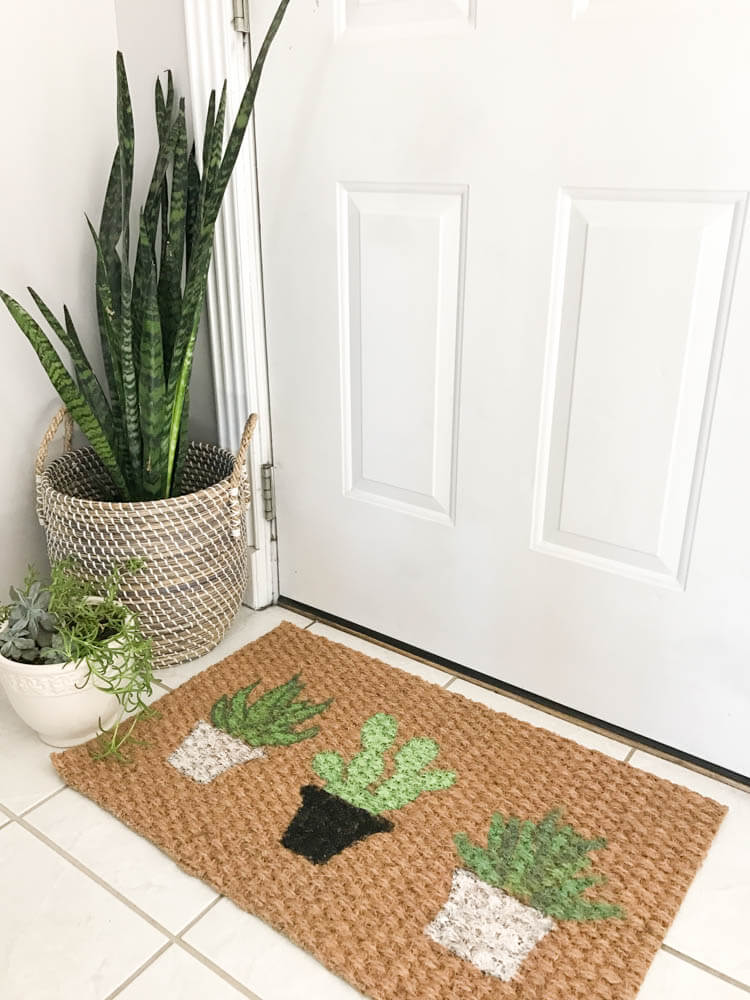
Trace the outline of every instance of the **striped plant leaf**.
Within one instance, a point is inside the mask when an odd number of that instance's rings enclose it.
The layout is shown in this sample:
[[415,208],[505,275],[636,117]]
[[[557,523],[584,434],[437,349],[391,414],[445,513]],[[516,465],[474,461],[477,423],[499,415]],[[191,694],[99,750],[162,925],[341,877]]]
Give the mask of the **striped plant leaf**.
[[[121,203],[122,207],[122,253],[123,271],[129,270],[129,217],[132,191],[134,160],[134,131],[131,99],[122,52],[118,51],[116,59],[117,79],[117,121],[119,152]],[[129,291],[123,293],[129,302]]]
[[157,130],[158,136],[160,143],[164,141],[168,133],[173,113],[174,99],[174,95],[173,76],[171,70],[167,70],[167,96],[165,101],[164,94],[161,82],[157,76],[155,87],[155,99]]
[[204,155],[204,169],[206,190],[210,190],[220,165],[223,152],[227,94],[227,84],[225,79],[223,84],[211,138],[207,162]]
[[185,238],[185,248],[186,266],[189,266],[197,237],[198,215],[199,200],[201,187],[201,176],[195,158],[195,145],[193,144],[188,158],[187,181],[186,229]]
[[134,133],[131,98],[122,53],[118,51],[116,60],[117,70],[117,117],[122,201],[121,276],[119,322],[117,326],[121,391],[125,435],[133,479],[134,492],[139,493],[142,464],[142,453],[138,407],[138,384],[133,345],[131,308],[132,302],[132,279],[130,271],[130,210],[132,191],[134,159]]
[[170,492],[170,496],[180,495],[182,488],[182,483],[185,461],[189,445],[189,386],[186,392],[182,412],[182,416],[178,442],[178,446]]
[[17,301],[1,290],[0,297],[35,351],[51,382],[75,421],[79,426],[104,464],[112,479],[115,486],[124,499],[129,499],[129,491],[105,431],[82,395],[50,341],[36,322]]
[[[146,288],[141,345],[141,363],[139,377],[139,402],[143,448],[143,494],[146,499],[155,499],[166,495],[166,468],[167,448],[164,365],[162,350],[162,332],[158,305],[156,267],[152,250],[149,254],[151,265]],[[141,240],[145,234],[141,226]]]
[[70,355],[79,389],[105,433],[115,455],[117,447],[112,430],[111,412],[108,401],[83,349],[69,313],[65,306],[66,327],[62,326],[50,309],[34,289],[29,286],[28,291],[45,319]]
[[281,25],[290,0],[281,0],[254,63],[249,80],[239,107],[221,164],[219,168],[208,199],[204,216],[204,222],[213,222],[217,217],[225,191],[235,165],[252,112],[264,65],[271,45]]
[[177,335],[182,307],[182,276],[185,245],[188,191],[188,159],[184,101],[181,101],[177,121],[178,128],[174,147],[171,202],[167,224],[162,218],[162,259],[158,285],[158,297],[162,328],[165,379],[168,375],[173,346]]
[[206,292],[206,286],[212,251],[212,231],[209,238],[202,239],[191,261],[185,290],[180,324],[171,362],[167,390],[167,404],[170,408],[168,470],[169,482],[173,481],[184,404],[190,379],[195,342]]
[[[120,298],[120,262],[116,249],[122,230],[122,200],[119,144],[111,168],[100,220],[99,238],[113,294],[113,306],[118,313]],[[114,437],[118,443],[117,452],[121,466],[125,466],[124,431],[119,366],[106,333],[106,320],[102,313],[101,301],[97,295],[97,316],[105,375],[109,389]],[[96,278],[97,284],[104,280],[104,274],[97,255]]]
[[85,216],[97,253],[96,289],[97,307],[100,323],[101,340],[107,347],[106,364],[108,355],[112,370],[112,379],[107,378],[110,383],[110,393],[113,410],[117,402],[118,412],[123,413],[124,404],[118,343],[119,339],[118,330],[119,320],[111,287],[109,272],[101,242],[89,218]]

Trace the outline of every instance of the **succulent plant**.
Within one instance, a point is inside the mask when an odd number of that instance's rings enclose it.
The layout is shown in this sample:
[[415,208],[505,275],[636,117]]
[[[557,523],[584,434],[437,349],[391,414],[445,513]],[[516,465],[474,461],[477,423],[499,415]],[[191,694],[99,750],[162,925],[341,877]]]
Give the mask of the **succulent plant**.
[[49,590],[43,587],[39,580],[27,577],[27,583],[25,589],[10,587],[11,606],[8,615],[8,621],[12,624],[16,624],[26,631],[29,637],[36,641],[42,639],[39,645],[49,645],[50,641],[43,641],[56,630],[56,618],[49,610],[50,594]]
[[224,695],[213,706],[211,720],[214,726],[242,740],[252,747],[277,746],[288,746],[313,737],[320,731],[317,725],[299,731],[296,727],[308,719],[325,711],[332,704],[333,698],[319,704],[297,699],[306,686],[299,679],[299,675],[295,675],[287,682],[269,691],[253,702],[248,702],[249,695],[258,687],[259,680],[241,689],[232,697]]
[[[135,719],[152,713],[145,700],[152,690],[152,667],[151,644],[142,634],[136,616],[119,601],[121,578],[141,566],[135,560],[115,567],[103,577],[88,577],[73,560],[65,560],[52,565],[50,584],[43,584],[33,569],[29,570],[23,586],[10,588],[11,603],[0,608],[0,654],[8,659],[28,663],[64,663],[78,660],[85,662],[89,672],[86,682],[115,695],[125,713],[136,713]],[[125,735],[118,731],[119,722],[110,732],[100,734],[98,757],[112,756],[124,761],[122,747],[130,738],[133,723],[130,719]],[[118,641],[115,647],[110,641],[116,635]]]
[[449,788],[456,782],[455,772],[436,769],[425,770],[439,754],[439,746],[433,739],[419,738],[411,739],[398,750],[394,757],[395,770],[392,776],[373,789],[384,773],[387,753],[395,742],[399,724],[393,716],[379,712],[367,720],[361,730],[361,750],[347,766],[340,753],[326,752],[316,754],[312,764],[313,770],[326,782],[325,791],[375,815],[386,811],[401,809],[424,792],[437,791]]
[[6,658],[18,662],[34,662],[38,661],[39,648],[34,638],[30,637],[27,630],[21,622],[9,622],[6,628],[0,634],[0,654]]

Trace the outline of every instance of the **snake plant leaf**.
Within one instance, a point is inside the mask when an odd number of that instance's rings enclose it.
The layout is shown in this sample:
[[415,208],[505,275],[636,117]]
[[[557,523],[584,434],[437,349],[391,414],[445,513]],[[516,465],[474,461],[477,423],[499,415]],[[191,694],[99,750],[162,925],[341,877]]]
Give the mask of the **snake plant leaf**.
[[115,454],[117,446],[111,431],[111,409],[102,388],[84,352],[68,310],[64,307],[66,326],[63,327],[37,292],[29,286],[28,291],[47,322],[70,355],[79,389],[105,433]]
[[210,156],[210,152],[213,139],[213,134],[216,112],[216,92],[213,88],[210,93],[206,117],[206,122],[204,130],[204,137],[202,155],[203,168],[204,174],[206,170]]
[[[122,203],[120,153],[119,144],[113,158],[100,220],[99,238],[107,271],[113,292],[113,306],[118,313],[120,300],[120,262],[116,249],[122,230]],[[119,371],[116,354],[113,358],[111,343],[107,335],[107,318],[103,315],[100,297],[96,295],[96,300],[99,334],[105,374],[109,389],[113,432],[118,445],[118,459],[123,467],[130,464],[125,460],[124,441],[124,428]],[[96,283],[102,282],[105,276],[97,254]]]
[[280,27],[290,0],[281,0],[254,63],[251,74],[237,113],[222,161],[211,189],[205,213],[205,221],[212,222],[217,218],[223,197],[237,159],[253,108],[264,65],[271,45]]
[[165,378],[167,378],[174,344],[180,320],[182,305],[182,278],[186,232],[186,225],[188,190],[188,158],[184,100],[181,99],[176,124],[176,132],[173,155],[172,190],[168,218],[162,217],[162,260],[158,286],[158,298],[162,329]]
[[212,230],[210,235],[202,239],[190,263],[178,333],[174,346],[167,388],[167,404],[171,410],[169,428],[168,481],[173,484],[176,458],[182,420],[182,412],[190,379],[195,342],[206,292],[206,286],[212,251]]
[[0,297],[35,351],[51,382],[74,419],[86,436],[106,467],[116,487],[125,498],[129,498],[128,490],[107,435],[86,401],[45,333],[25,309],[7,293],[0,291]]
[[119,321],[103,246],[89,218],[85,216],[97,253],[97,266],[96,295],[102,341],[107,347],[105,358],[109,357],[112,371],[111,379],[108,372],[108,378],[113,409],[116,400],[120,413],[123,413],[124,405],[117,327]]
[[[134,158],[134,133],[132,105],[122,52],[118,52],[116,60],[117,68],[117,120],[122,200],[121,277],[119,322],[117,326],[122,404],[127,448],[136,491],[140,491],[140,472],[142,468],[142,454],[138,408],[137,383],[132,330],[132,279],[130,271],[130,209],[132,193]],[[112,296],[112,286],[107,275],[107,281]]]
[[132,288],[129,268],[122,267],[121,312],[119,325],[115,313],[111,286],[102,248],[95,230],[87,216],[89,228],[96,247],[101,277],[97,282],[97,295],[101,303],[101,314],[103,318],[105,335],[109,341],[112,358],[117,361],[116,379],[124,420],[124,427],[129,468],[132,478],[133,492],[137,493],[140,487],[139,474],[141,467],[141,446],[137,394],[137,386],[133,352],[131,321],[131,300]]
[[140,470],[142,470],[142,445],[140,433],[140,422],[138,400],[138,378],[136,370],[132,324],[132,281],[129,267],[123,267],[122,276],[121,309],[119,332],[119,346],[124,404],[125,425],[128,449],[134,481],[135,489],[140,490]]
[[204,172],[206,191],[210,190],[220,165],[223,151],[227,95],[227,84],[225,79],[223,84],[210,141],[210,147],[208,151],[208,160],[206,161],[204,152]]
[[186,216],[185,249],[186,265],[190,264],[197,236],[199,198],[201,186],[201,176],[195,158],[196,154],[195,145],[193,142],[188,158],[187,171],[187,193]]
[[129,217],[132,192],[134,161],[134,131],[132,107],[126,71],[122,52],[118,51],[116,58],[117,92],[117,117],[122,213],[122,236],[123,244],[122,259],[125,271],[129,269]]
[[181,495],[183,490],[182,481],[186,456],[189,445],[189,386],[185,394],[178,440],[178,447],[173,472],[170,496],[176,496]]
[[143,450],[143,493],[147,499],[155,499],[164,495],[166,470],[167,438],[165,431],[165,388],[161,325],[157,297],[157,283],[155,263],[152,252],[149,256],[151,264],[144,300],[145,305],[141,338],[141,361],[139,377],[139,401]]
[[167,96],[165,101],[163,88],[161,82],[157,76],[155,87],[155,101],[157,130],[159,141],[163,142],[168,133],[173,113],[174,99],[174,95],[173,76],[171,70],[167,70]]

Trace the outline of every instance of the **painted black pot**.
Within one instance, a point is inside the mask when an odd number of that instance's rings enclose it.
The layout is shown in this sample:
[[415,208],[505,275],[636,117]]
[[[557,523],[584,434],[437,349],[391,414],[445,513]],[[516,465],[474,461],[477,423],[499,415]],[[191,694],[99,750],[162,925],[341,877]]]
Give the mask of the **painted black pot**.
[[324,864],[339,853],[356,842],[374,834],[392,831],[393,825],[390,821],[351,804],[317,786],[309,785],[301,788],[302,804],[286,831],[281,841],[282,845],[315,864]]

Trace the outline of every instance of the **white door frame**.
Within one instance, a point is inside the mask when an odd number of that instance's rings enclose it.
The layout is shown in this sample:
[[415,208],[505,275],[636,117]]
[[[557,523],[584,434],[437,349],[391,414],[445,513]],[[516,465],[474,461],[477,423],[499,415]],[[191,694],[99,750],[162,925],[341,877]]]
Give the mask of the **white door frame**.
[[[220,444],[235,452],[246,420],[251,411],[258,413],[258,425],[250,446],[249,467],[252,501],[249,513],[250,581],[245,601],[255,609],[274,603],[279,594],[274,523],[265,519],[261,471],[263,464],[272,464],[270,405],[266,348],[254,125],[252,119],[216,225],[213,258],[208,280],[207,311]],[[223,79],[227,79],[227,119],[232,122],[251,71],[248,36],[234,29],[232,0],[184,0],[185,23],[190,84],[190,113],[197,150],[202,146],[206,110],[211,89],[220,90]]]

